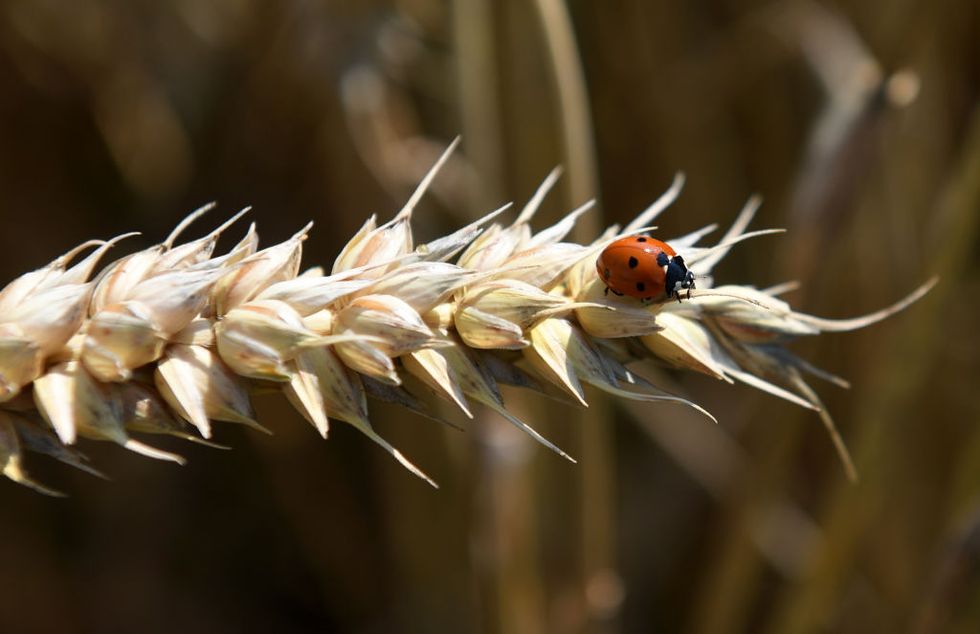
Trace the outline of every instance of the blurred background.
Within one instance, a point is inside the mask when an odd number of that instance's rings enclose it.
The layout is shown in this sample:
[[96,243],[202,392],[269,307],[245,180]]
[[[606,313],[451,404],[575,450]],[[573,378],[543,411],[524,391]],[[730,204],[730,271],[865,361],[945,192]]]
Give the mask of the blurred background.
[[798,342],[795,352],[852,382],[849,392],[828,383],[819,390],[856,458],[861,483],[849,484],[817,416],[767,395],[699,376],[671,375],[673,386],[719,416],[717,428],[675,406],[626,406],[595,395],[586,413],[515,392],[504,394],[512,408],[580,461],[573,467],[486,413],[460,433],[391,406],[372,402],[372,418],[383,433],[443,485],[434,492],[352,429],[337,425],[326,442],[276,397],[255,402],[272,438],[227,425],[217,438],[235,447],[229,452],[160,441],[191,460],[181,469],[92,442],[82,447],[113,480],[107,483],[38,458],[27,464],[34,475],[71,495],[60,501],[0,482],[0,632],[980,632],[980,467],[978,215],[980,203],[980,5],[969,0],[792,2],[788,1],[334,0],[93,0],[82,2],[0,2],[0,279],[5,282],[86,240],[139,229],[127,250],[158,242],[189,210],[216,199],[221,210],[192,230],[194,237],[248,203],[266,245],[316,220],[303,261],[328,265],[370,212],[389,218],[449,141],[461,132],[464,144],[415,215],[416,237],[429,240],[511,199],[521,204],[554,165],[566,166],[561,186],[538,215],[541,228],[593,196],[600,208],[584,219],[575,238],[590,241],[607,224],[628,220],[662,192],[679,169],[688,175],[682,198],[659,222],[663,237],[730,220],[752,192],[766,199],[755,227],[787,227],[790,233],[737,247],[717,271],[717,281],[767,286],[798,279],[803,286],[786,297],[799,310],[827,317],[855,316],[882,307],[937,273],[942,283],[910,310],[868,330]]

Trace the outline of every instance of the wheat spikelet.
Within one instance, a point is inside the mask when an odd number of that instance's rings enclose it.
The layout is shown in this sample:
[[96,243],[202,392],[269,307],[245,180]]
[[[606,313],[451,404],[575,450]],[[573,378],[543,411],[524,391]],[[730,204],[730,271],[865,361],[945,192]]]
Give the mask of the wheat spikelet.
[[[555,225],[534,234],[529,223],[559,174],[550,175],[511,225],[495,222],[503,208],[444,238],[415,246],[410,225],[413,209],[456,144],[451,145],[401,211],[384,225],[370,218],[336,258],[329,276],[319,266],[300,273],[302,246],[310,224],[285,242],[260,249],[254,224],[226,255],[213,254],[218,239],[245,210],[204,238],[178,245],[183,230],[211,207],[196,210],[159,245],[124,257],[95,274],[99,262],[120,239],[86,242],[42,268],[15,279],[0,292],[0,461],[5,476],[47,494],[59,494],[31,479],[23,469],[23,451],[39,452],[96,474],[74,446],[78,438],[110,441],[149,457],[181,463],[182,457],[148,446],[132,434],[168,434],[208,444],[214,421],[238,423],[265,431],[251,409],[250,393],[258,387],[280,390],[324,438],[333,419],[350,423],[431,485],[432,480],[373,430],[368,413],[368,393],[382,391],[410,405],[415,402],[401,384],[407,372],[470,418],[476,403],[490,408],[564,458],[572,458],[508,411],[497,385],[508,382],[586,406],[585,383],[622,398],[683,403],[714,419],[698,405],[655,386],[636,369],[649,361],[747,384],[821,413],[850,478],[857,477],[845,447],[818,398],[803,378],[805,373],[847,384],[792,355],[781,345],[794,337],[863,327],[904,308],[928,290],[934,279],[892,307],[857,320],[829,321],[798,313],[776,297],[779,289],[759,290],[746,286],[712,286],[711,269],[739,241],[775,231],[745,233],[759,202],[752,199],[715,247],[697,246],[713,226],[670,241],[697,276],[699,289],[689,301],[643,303],[628,297],[607,297],[595,273],[594,258],[611,240],[645,229],[680,193],[682,178],[623,230],[613,227],[588,246],[562,241],[591,203],[576,210]],[[95,247],[87,257],[71,266],[83,250]]]

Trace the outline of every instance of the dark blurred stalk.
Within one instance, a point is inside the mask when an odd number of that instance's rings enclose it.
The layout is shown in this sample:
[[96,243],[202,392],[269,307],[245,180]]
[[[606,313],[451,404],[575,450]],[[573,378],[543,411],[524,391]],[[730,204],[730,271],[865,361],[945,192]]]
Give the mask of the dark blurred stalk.
[[[780,25],[782,38],[797,33],[814,73],[822,77],[827,88],[826,105],[809,136],[805,156],[793,190],[788,233],[785,239],[779,274],[789,279],[808,280],[832,250],[830,246],[843,227],[849,225],[866,177],[879,165],[882,157],[881,132],[888,105],[900,105],[888,99],[891,77],[886,79],[844,19],[810,4],[799,4]],[[768,563],[753,535],[759,532],[758,521],[772,501],[789,496],[794,466],[798,460],[810,413],[792,409],[776,426],[765,423],[765,450],[749,473],[741,474],[726,507],[720,541],[693,606],[712,604],[712,610],[695,610],[693,632],[742,631],[751,626],[754,604],[758,601]],[[794,294],[794,304],[803,301],[798,293]]]
[[[528,440],[509,428],[502,428],[494,416],[479,416],[472,430],[471,456],[475,462],[473,496],[474,510],[469,528],[474,551],[474,572],[480,589],[483,629],[487,632],[531,632],[541,630],[546,622],[545,590],[541,581],[536,513],[539,506],[529,460],[506,455],[510,451],[526,455]],[[497,45],[499,36],[495,27],[498,7],[490,0],[456,0],[453,5],[453,23],[460,115],[467,155],[483,183],[471,194],[471,212],[474,216],[497,204],[505,193],[505,164]]]
[[[581,526],[579,598],[585,605],[585,622],[574,626],[574,631],[601,632],[617,631],[619,609],[622,605],[624,589],[616,565],[615,478],[611,408],[607,401],[597,397],[588,410],[577,410],[571,422],[578,435],[580,497],[579,508]],[[536,4],[546,45],[557,98],[557,109],[561,124],[562,146],[562,162],[566,167],[567,196],[561,208],[568,209],[598,195],[598,172],[592,116],[584,71],[571,16],[564,0],[537,0]],[[586,244],[600,234],[602,224],[597,211],[581,218],[571,238]]]
[[873,536],[878,514],[895,493],[896,484],[888,475],[902,472],[900,444],[904,442],[889,432],[890,424],[912,408],[914,403],[929,396],[920,392],[922,377],[942,370],[937,365],[944,335],[942,305],[952,300],[959,273],[975,254],[972,250],[977,238],[980,202],[980,109],[974,109],[960,159],[946,185],[933,216],[942,245],[931,245],[935,258],[931,264],[943,280],[924,301],[924,305],[904,318],[891,337],[902,344],[891,347],[880,365],[881,373],[876,377],[877,391],[869,390],[854,418],[862,422],[853,445],[863,480],[860,487],[841,482],[834,488],[821,522],[826,528],[826,544],[812,553],[810,570],[803,583],[794,588],[773,618],[770,631],[776,633],[811,632],[826,624],[850,586],[852,569],[862,549]]
[[[555,421],[554,409],[528,403],[534,422],[574,437],[569,444],[579,460],[577,467],[552,463],[547,454],[524,466],[494,465],[494,450],[484,452],[485,493],[490,495],[477,505],[485,510],[481,520],[493,526],[475,526],[481,544],[495,544],[496,567],[482,572],[497,615],[489,622],[490,630],[504,632],[531,631],[546,624],[549,631],[606,631],[621,601],[620,581],[615,572],[611,432],[602,406],[595,406],[586,413],[575,412]],[[463,133],[471,160],[485,179],[484,196],[501,194],[503,181],[522,185],[530,180],[528,174],[515,172],[521,164],[503,164],[502,97],[498,90],[503,76],[512,74],[512,69],[498,67],[497,43],[515,37],[514,33],[500,34],[494,28],[504,11],[521,9],[475,0],[460,0],[455,4],[454,26],[459,68],[466,69],[459,78]],[[508,126],[518,132],[532,127],[536,117],[556,115],[561,158],[557,161],[567,168],[560,208],[566,210],[596,195],[597,171],[587,91],[569,13],[561,1],[542,0],[536,4],[541,26],[539,32],[547,57],[543,65],[553,80],[550,86],[536,87],[546,98],[537,100],[535,114],[514,106],[508,113]],[[534,520],[537,508],[546,506],[558,513],[577,513],[574,519],[565,516],[561,522],[540,524]],[[594,214],[580,222],[575,239],[588,240],[597,235],[599,223]],[[546,552],[563,560],[559,567],[572,576],[541,568],[538,559]],[[529,97],[521,94],[520,99],[509,99],[511,106]],[[575,480],[569,480],[567,471],[573,470]],[[548,534],[560,526],[561,535]],[[520,63],[540,64],[531,58]]]
[[[764,455],[755,458],[756,463],[753,468],[732,475],[734,480],[729,482],[725,500],[725,515],[717,532],[721,537],[712,556],[708,558],[710,567],[699,591],[691,599],[692,631],[702,633],[752,631],[749,626],[753,608],[763,582],[767,562],[760,552],[760,541],[754,539],[760,531],[759,523],[771,502],[786,495],[786,480],[784,475],[792,469],[796,459],[799,441],[803,434],[803,423],[798,420],[779,421],[784,430],[770,438]],[[699,606],[711,606],[700,610]]]
[[467,157],[472,164],[482,185],[472,192],[470,203],[473,214],[482,213],[500,204],[498,196],[504,191],[504,153],[500,107],[499,78],[496,44],[494,4],[491,0],[455,0],[452,11],[460,116]]

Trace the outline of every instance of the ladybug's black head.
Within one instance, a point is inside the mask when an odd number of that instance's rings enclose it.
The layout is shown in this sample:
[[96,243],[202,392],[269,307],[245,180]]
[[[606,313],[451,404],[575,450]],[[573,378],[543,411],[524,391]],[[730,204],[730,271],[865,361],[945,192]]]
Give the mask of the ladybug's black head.
[[695,288],[694,275],[686,266],[683,259],[680,255],[675,255],[667,264],[665,289],[668,297],[676,297],[680,300],[680,291],[684,289],[688,289],[688,297],[690,297],[690,290]]

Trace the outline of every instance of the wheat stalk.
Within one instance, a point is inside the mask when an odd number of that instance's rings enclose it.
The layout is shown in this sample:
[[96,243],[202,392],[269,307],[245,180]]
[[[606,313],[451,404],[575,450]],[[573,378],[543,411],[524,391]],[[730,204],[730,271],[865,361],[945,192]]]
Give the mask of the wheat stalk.
[[[757,290],[748,286],[712,286],[711,270],[737,242],[775,230],[745,233],[759,203],[751,199],[715,247],[696,246],[713,226],[670,241],[697,276],[699,289],[689,301],[651,303],[606,295],[593,267],[596,256],[611,240],[643,230],[677,198],[682,178],[624,229],[612,227],[589,246],[562,241],[591,203],[574,211],[552,227],[533,233],[529,223],[559,174],[552,173],[510,226],[495,222],[503,208],[442,239],[416,246],[409,227],[414,207],[454,148],[455,141],[423,180],[402,211],[380,227],[372,216],[339,254],[328,276],[320,266],[300,272],[302,246],[310,224],[283,243],[260,249],[254,224],[228,254],[214,256],[216,241],[242,213],[203,238],[178,245],[178,237],[211,206],[193,212],[161,244],[119,259],[95,275],[99,260],[122,238],[86,242],[40,269],[17,278],[0,291],[0,461],[5,477],[47,494],[61,495],[30,478],[23,468],[23,451],[42,453],[98,475],[74,446],[78,438],[110,441],[149,457],[183,463],[182,457],[147,445],[133,434],[168,434],[209,445],[213,421],[241,423],[263,431],[249,400],[257,389],[279,389],[324,438],[333,419],[350,423],[431,485],[436,483],[374,431],[368,416],[368,393],[409,405],[417,402],[401,383],[408,373],[470,417],[475,404],[487,406],[561,456],[572,458],[506,409],[498,384],[514,384],[585,406],[584,383],[623,398],[683,403],[715,419],[695,403],[662,389],[643,376],[643,365],[653,362],[750,385],[820,413],[850,478],[857,476],[845,446],[817,396],[802,377],[808,374],[847,384],[794,356],[781,345],[794,337],[865,327],[902,309],[929,291],[933,279],[893,306],[860,319],[833,321],[800,314],[776,297],[782,289]],[[88,256],[74,264],[84,250],[95,247]]]

